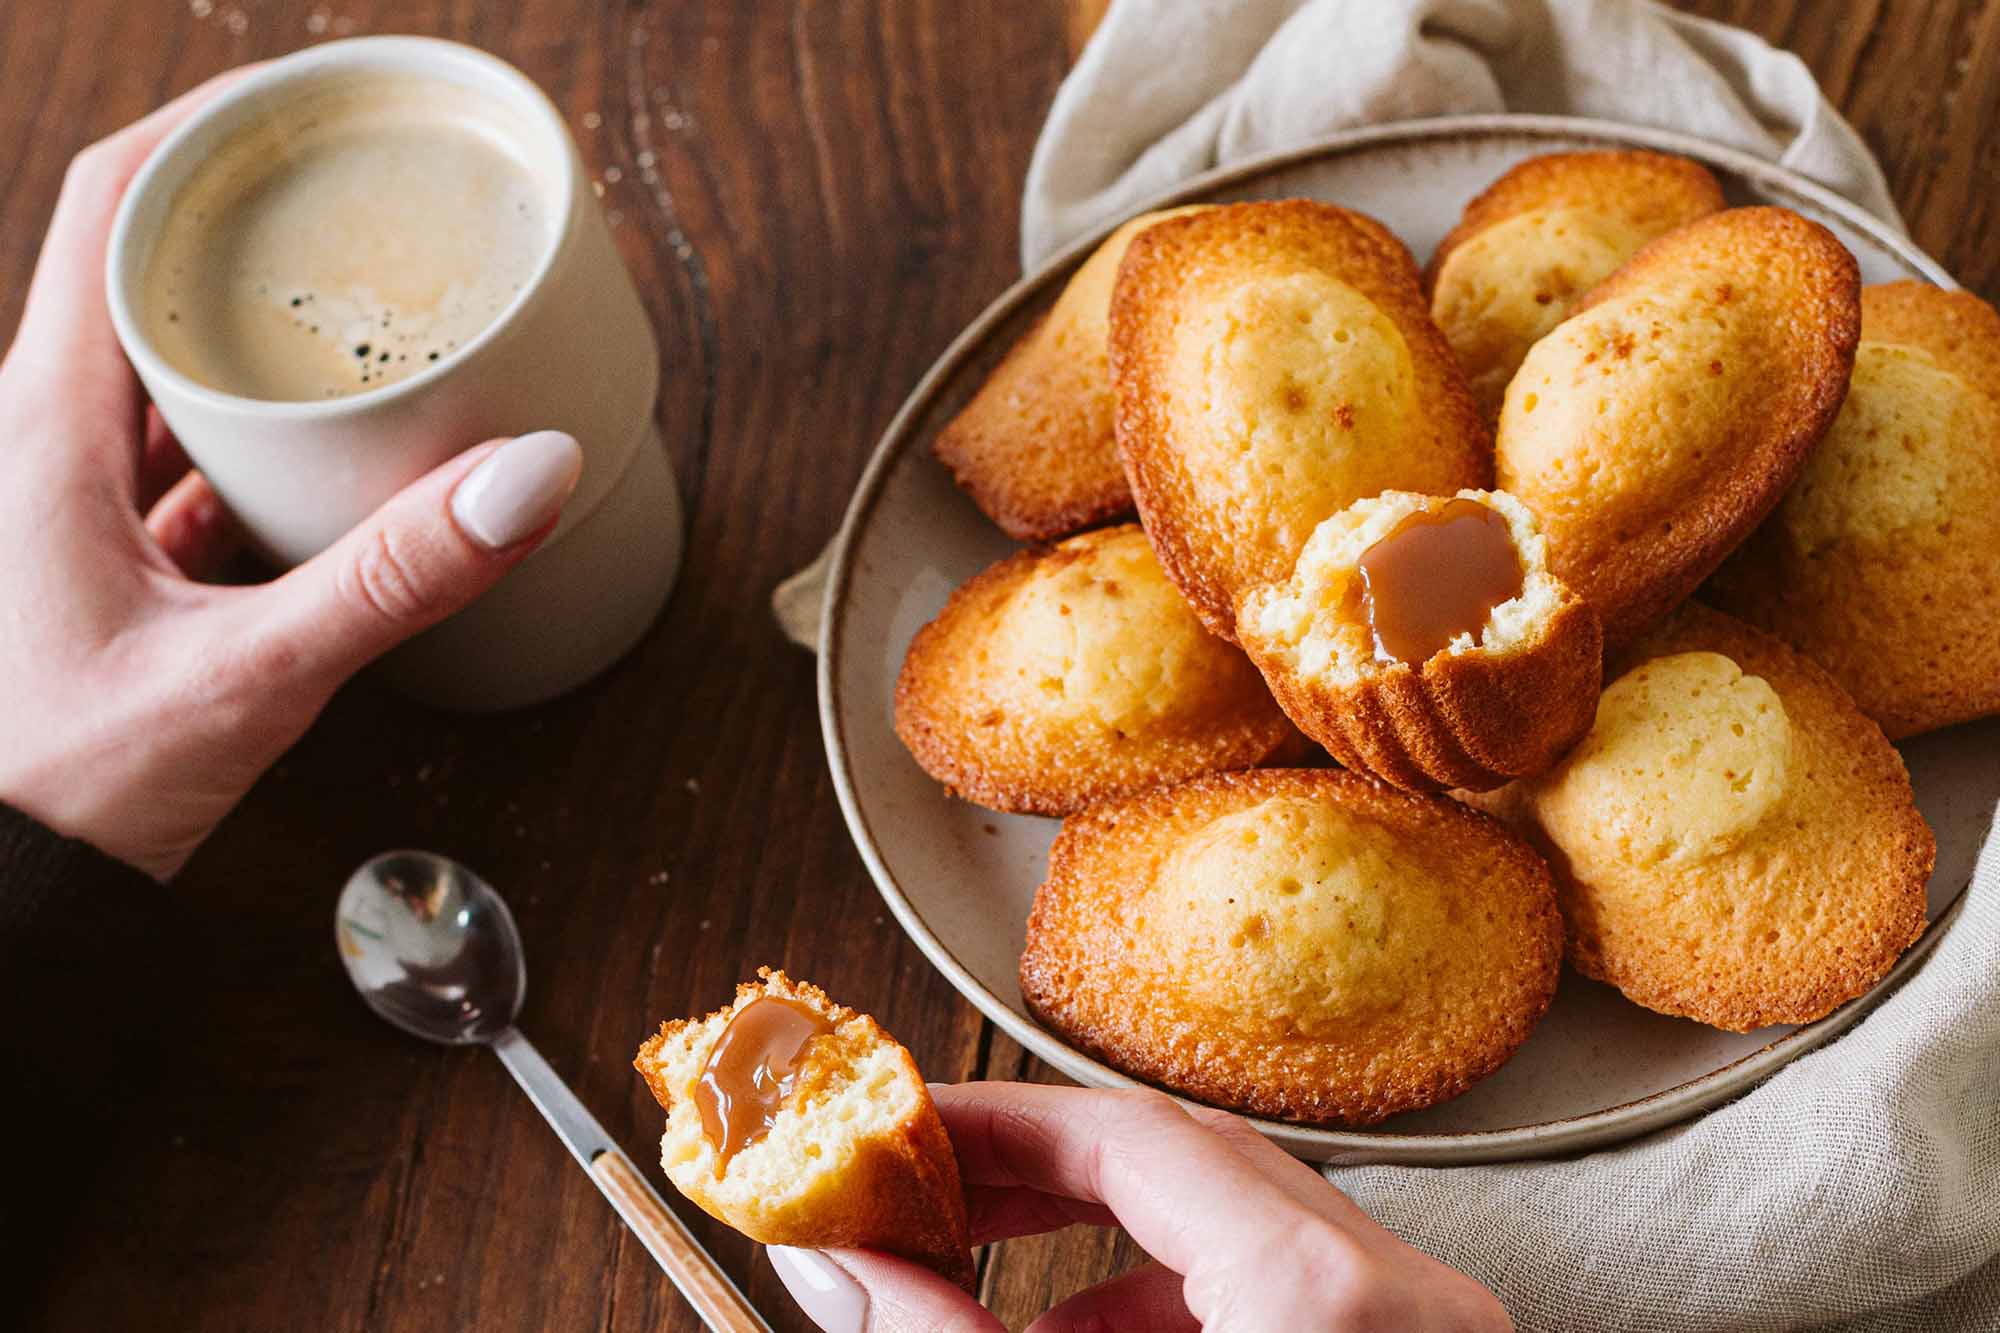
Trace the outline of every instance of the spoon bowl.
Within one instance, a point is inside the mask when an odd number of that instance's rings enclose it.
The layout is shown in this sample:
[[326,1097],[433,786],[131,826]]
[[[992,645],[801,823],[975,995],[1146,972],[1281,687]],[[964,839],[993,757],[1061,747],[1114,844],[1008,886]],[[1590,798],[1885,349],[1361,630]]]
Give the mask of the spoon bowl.
[[434,1042],[455,1045],[490,1043],[511,1027],[521,1008],[526,986],[524,951],[516,924],[503,899],[473,871],[447,858],[423,851],[399,850],[374,856],[351,875],[340,894],[336,912],[336,940],[341,960],[362,999],[380,1016],[405,1032]]

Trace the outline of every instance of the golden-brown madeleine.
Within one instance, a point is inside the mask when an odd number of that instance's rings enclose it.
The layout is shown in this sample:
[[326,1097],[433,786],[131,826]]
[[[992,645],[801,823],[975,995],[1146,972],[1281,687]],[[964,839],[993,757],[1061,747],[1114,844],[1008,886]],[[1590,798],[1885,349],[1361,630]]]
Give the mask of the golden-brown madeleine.
[[[668,1117],[662,1144],[662,1168],[676,1188],[710,1215],[762,1244],[811,1248],[860,1247],[879,1249],[921,1263],[969,1290],[973,1276],[965,1202],[953,1148],[912,1056],[870,1017],[834,1003],[818,988],[761,967],[758,982],[739,985],[734,1003],[702,1018],[666,1022],[641,1048],[634,1063]],[[733,1020],[755,1008],[732,1035],[733,1058],[713,1059]],[[767,1093],[754,1086],[761,1069]]]
[[1921,932],[1935,847],[1898,754],[1828,674],[1775,638],[1695,602],[1615,659],[1592,732],[1549,773],[1468,801],[1520,823],[1548,854],[1556,872],[1572,964],[1648,1008],[1736,1031],[1815,1020],[1871,988]]
[[1014,345],[976,393],[934,439],[932,449],[979,508],[1011,537],[1025,541],[1049,541],[1129,512],[1134,503],[1114,446],[1112,391],[1107,350],[1109,302],[1119,265],[1134,235],[1159,221],[1201,210],[1202,204],[1138,215],[1118,228],[1080,265],[1048,312]]
[[1830,424],[1847,389],[1859,327],[1859,281],[1855,260],[1828,230],[1787,210],[1760,206],[1710,214],[1647,244],[1615,275],[1586,296],[1575,313],[1533,347],[1508,389],[1497,432],[1497,484],[1526,502],[1542,520],[1554,571],[1595,606],[1611,648],[1627,643],[1693,591],[1774,507]]
[[1435,251],[1425,274],[1433,314],[1464,369],[1473,394],[1488,419],[1497,418],[1506,387],[1531,346],[1567,316],[1575,300],[1626,262],[1646,241],[1724,206],[1721,189],[1708,169],[1686,158],[1642,150],[1556,153],[1530,158],[1507,171],[1467,205],[1462,218]]
[[1294,1121],[1362,1125],[1451,1098],[1500,1066],[1527,1037],[1554,995],[1563,945],[1549,869],[1529,847],[1499,824],[1442,798],[1403,793],[1362,775],[1336,770],[1267,770],[1210,775],[1066,819],[1030,917],[1020,983],[1029,1008],[1051,1029],[1127,1073],[1218,1106]]
[[2000,313],[1976,297],[1912,281],[1864,289],[1861,341],[1847,398],[1835,423],[1775,512],[1715,576],[1712,595],[1719,606],[1785,639],[1828,670],[1893,740],[2000,711]]
[[1873,286],[1863,292],[1863,340],[1919,348],[1929,353],[1943,369],[1992,395],[2000,395],[2000,334],[1995,325],[2000,318],[1993,307],[1970,293],[1945,291],[1927,283],[1908,280]]
[[1079,535],[1050,548],[1023,551],[989,568],[956,590],[941,613],[912,639],[899,677],[895,697],[896,732],[922,767],[954,794],[1000,811],[1056,815],[1200,773],[1301,757],[1304,745],[1249,661],[1238,649],[1207,633],[1164,576],[1140,528],[1129,524]]
[[1400,242],[1373,219],[1331,205],[1295,200],[1224,206],[1163,222],[1138,235],[1128,251],[1112,298],[1111,345],[1118,446],[1150,540],[1166,572],[1214,633],[1233,637],[1236,598],[1253,586],[1283,579],[1316,525],[1354,501],[1393,488],[1445,495],[1490,484],[1491,443],[1444,338],[1430,319],[1414,262]]
[[1238,639],[1290,718],[1342,762],[1407,790],[1488,789],[1546,769],[1590,727],[1599,691],[1603,640],[1595,612],[1548,571],[1545,541],[1527,507],[1503,492],[1464,491],[1453,499],[1393,491],[1356,503],[1321,524],[1300,554],[1290,580],[1254,589],[1239,608]]

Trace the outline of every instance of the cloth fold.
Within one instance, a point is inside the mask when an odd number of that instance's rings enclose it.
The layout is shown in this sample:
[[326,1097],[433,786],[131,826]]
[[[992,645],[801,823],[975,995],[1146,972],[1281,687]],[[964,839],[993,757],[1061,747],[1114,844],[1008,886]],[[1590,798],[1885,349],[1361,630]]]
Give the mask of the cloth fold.
[[1739,29],[1629,0],[1220,0],[1197,5],[1166,0],[1121,0],[1114,4],[1055,97],[1027,174],[1022,213],[1022,255],[1030,270],[1074,238],[1126,215],[1173,186],[1208,169],[1349,128],[1395,120],[1481,112],[1569,114],[1685,132],[1778,161],[1901,225],[1882,174],[1859,137],[1824,99],[1804,62]]
[[[1986,845],[1960,917],[1929,962],[1846,1037],[1790,1065],[1740,1101],[1634,1143],[1574,1159],[1446,1169],[1385,1166],[1333,1169],[1327,1175],[1398,1234],[1493,1287],[1524,1330],[1768,1330],[1829,1324],[1856,1330],[2000,1329],[2000,935],[2000,837]],[[1361,124],[1469,112],[1566,113],[1683,131],[1779,161],[1901,226],[1881,172],[1860,139],[1825,100],[1803,62],[1740,30],[1629,0],[1116,0],[1055,99],[1025,180],[1021,244],[1027,268],[1202,171]],[[781,587],[773,601],[788,634],[807,647],[816,645],[825,556]]]

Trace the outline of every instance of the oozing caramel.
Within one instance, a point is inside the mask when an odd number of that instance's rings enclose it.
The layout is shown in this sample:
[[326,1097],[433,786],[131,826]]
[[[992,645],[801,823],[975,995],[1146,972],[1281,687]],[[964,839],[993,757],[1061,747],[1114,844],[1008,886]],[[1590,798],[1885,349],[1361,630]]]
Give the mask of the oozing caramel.
[[738,1151],[762,1138],[772,1127],[778,1110],[791,1093],[805,1047],[812,1037],[833,1031],[832,1025],[816,1011],[792,1000],[766,995],[755,999],[736,1013],[715,1043],[696,1086],[694,1100],[701,1117],[705,1135],[716,1151],[718,1178]]
[[1438,510],[1412,512],[1364,553],[1358,563],[1360,607],[1370,628],[1377,660],[1420,665],[1464,633],[1478,643],[1492,609],[1520,594],[1525,575],[1505,517],[1486,506],[1467,499],[1452,499]]

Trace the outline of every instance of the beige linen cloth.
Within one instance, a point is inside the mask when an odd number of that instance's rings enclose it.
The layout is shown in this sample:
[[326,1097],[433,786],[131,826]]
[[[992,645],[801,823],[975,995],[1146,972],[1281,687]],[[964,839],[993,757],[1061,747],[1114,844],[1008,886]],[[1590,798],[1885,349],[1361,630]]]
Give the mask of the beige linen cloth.
[[[1568,1160],[1447,1169],[1380,1166],[1329,1170],[1329,1177],[1396,1233],[1493,1287],[1524,1330],[1757,1330],[1831,1326],[1861,1330],[2000,1330],[2000,836],[1984,849],[1961,917],[1921,971],[1843,1039],[1794,1063],[1737,1103],[1619,1148]],[[1778,160],[1897,222],[1881,173],[1859,138],[1826,103],[1802,62],[1741,31],[1628,0],[1117,0],[1057,96],[1027,173],[1021,242],[1026,267],[1202,170],[1355,125],[1444,114],[1509,111],[1577,114],[1681,130]],[[819,561],[776,593],[773,607],[795,640],[817,643]]]

